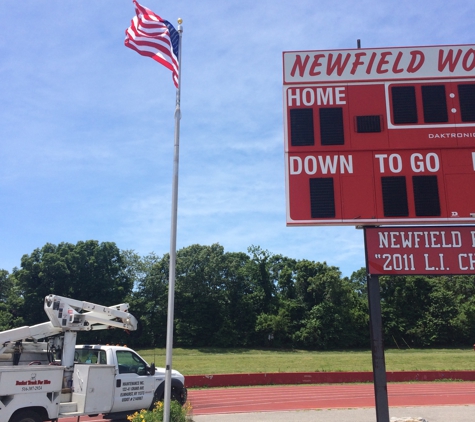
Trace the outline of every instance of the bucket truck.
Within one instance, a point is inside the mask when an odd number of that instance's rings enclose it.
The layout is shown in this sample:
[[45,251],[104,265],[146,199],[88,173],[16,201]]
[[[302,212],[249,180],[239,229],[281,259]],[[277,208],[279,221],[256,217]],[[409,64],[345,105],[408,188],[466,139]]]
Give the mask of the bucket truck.
[[[102,414],[104,419],[125,420],[126,416],[140,409],[151,409],[155,402],[164,399],[165,370],[148,363],[137,353],[128,347],[103,345],[76,345],[77,332],[113,328],[119,328],[132,331],[137,329],[137,319],[128,312],[128,304],[104,306],[50,294],[44,299],[44,309],[50,321],[38,325],[21,327],[0,332],[0,422],[33,422],[56,421],[60,418]],[[172,375],[172,398],[184,405],[187,395],[183,375],[173,370]]]

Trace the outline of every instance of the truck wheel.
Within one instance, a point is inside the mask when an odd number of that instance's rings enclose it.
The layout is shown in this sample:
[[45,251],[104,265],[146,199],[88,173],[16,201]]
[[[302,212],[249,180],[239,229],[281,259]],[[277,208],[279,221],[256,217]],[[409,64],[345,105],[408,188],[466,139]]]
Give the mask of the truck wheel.
[[153,400],[148,410],[151,411],[153,410],[157,402],[165,400],[164,399],[164,394],[159,392],[159,388],[158,387],[154,394]]
[[24,410],[18,412],[11,417],[13,418],[10,418],[10,422],[42,422],[42,418],[35,412],[30,410]]
[[184,395],[183,391],[176,387],[172,387],[171,395],[171,399],[176,401],[180,403],[183,406],[185,404],[186,400],[186,396]]
[[[186,400],[186,396],[182,390],[176,387],[172,387],[171,394],[171,400],[174,400],[179,402],[182,406],[185,404]],[[155,405],[158,401],[164,401],[164,394],[162,391],[160,394],[157,387],[157,391],[155,393],[154,398],[150,407],[149,410],[153,410],[153,409]]]

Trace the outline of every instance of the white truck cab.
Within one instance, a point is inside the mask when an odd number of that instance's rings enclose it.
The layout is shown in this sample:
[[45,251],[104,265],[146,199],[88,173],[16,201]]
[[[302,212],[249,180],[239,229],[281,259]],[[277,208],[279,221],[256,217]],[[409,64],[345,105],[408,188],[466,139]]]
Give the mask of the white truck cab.
[[[113,402],[109,413],[120,412],[126,412],[130,413],[130,409],[136,409],[151,408],[156,401],[163,400],[164,390],[165,370],[161,368],[155,368],[154,365],[150,365],[135,351],[126,347],[94,345],[77,345],[75,352],[75,360],[78,364],[93,365],[109,365],[114,367],[115,373],[112,392]],[[177,371],[172,370],[172,399],[177,400],[182,404],[186,403],[187,391],[184,386],[185,380],[183,375]],[[73,375],[73,387],[82,381],[75,379],[76,370]],[[74,387],[75,393],[78,388]]]

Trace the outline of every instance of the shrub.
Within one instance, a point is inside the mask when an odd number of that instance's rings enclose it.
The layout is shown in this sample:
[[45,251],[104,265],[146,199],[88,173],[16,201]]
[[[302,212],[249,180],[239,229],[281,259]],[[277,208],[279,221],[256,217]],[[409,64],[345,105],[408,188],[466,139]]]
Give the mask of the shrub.
[[[164,415],[164,407],[163,402],[157,402],[156,405],[152,411],[146,410],[142,410],[131,415],[126,418],[131,422],[162,422]],[[187,403],[183,407],[176,401],[172,400],[170,404],[170,422],[192,422],[191,413],[191,405]]]

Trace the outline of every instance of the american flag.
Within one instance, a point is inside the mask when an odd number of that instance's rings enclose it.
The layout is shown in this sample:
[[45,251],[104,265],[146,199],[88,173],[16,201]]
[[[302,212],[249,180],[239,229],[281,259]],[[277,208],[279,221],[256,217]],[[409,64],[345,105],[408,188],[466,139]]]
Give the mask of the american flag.
[[176,29],[167,21],[163,19],[147,8],[141,5],[135,0],[133,0],[136,11],[136,16],[132,19],[130,27],[126,31],[125,46],[137,51],[141,55],[150,57],[158,62],[172,71],[172,75],[175,86],[178,87],[179,60],[178,62],[179,35]]

